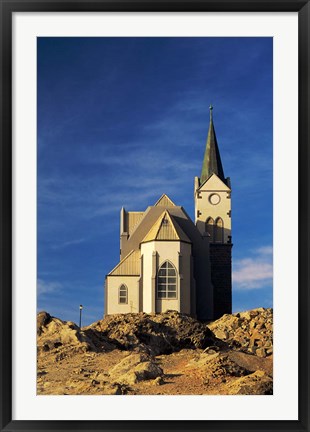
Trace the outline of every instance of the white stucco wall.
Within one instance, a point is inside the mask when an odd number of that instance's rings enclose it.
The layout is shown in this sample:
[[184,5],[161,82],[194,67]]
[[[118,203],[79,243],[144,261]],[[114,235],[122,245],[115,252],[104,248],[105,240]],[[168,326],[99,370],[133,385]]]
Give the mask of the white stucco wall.
[[177,274],[177,292],[176,299],[158,299],[157,296],[155,297],[156,301],[156,312],[164,312],[167,310],[175,310],[180,311],[180,289],[179,266],[179,262],[180,242],[176,241],[156,241],[154,246],[156,251],[158,255],[158,269],[167,259],[175,267]]
[[[106,290],[105,301],[107,302],[106,309],[106,314],[130,313],[131,312],[135,313],[139,312],[139,276],[108,276],[106,282],[105,288]],[[122,284],[126,285],[128,289],[128,303],[126,304],[119,303],[119,288]]]
[[[148,313],[155,312],[164,312],[167,310],[175,310],[186,313],[190,313],[190,290],[191,284],[190,263],[191,245],[177,241],[153,241],[141,245],[141,253],[143,256],[143,311]],[[167,259],[175,268],[177,273],[177,294],[175,299],[158,299],[156,293],[156,287],[157,281],[156,277],[158,269]],[[180,259],[180,253],[182,256],[182,269],[183,273],[180,278],[180,271],[179,267]]]

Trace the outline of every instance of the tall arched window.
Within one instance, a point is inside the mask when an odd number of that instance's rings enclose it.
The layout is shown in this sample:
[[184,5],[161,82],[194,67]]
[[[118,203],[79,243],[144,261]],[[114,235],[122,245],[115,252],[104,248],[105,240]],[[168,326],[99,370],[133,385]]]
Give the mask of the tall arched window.
[[215,222],[215,242],[218,243],[223,243],[224,239],[224,226],[223,221],[221,218],[217,218]]
[[158,271],[157,282],[157,299],[173,299],[177,298],[177,288],[176,275],[176,271],[172,264],[168,261],[165,261],[161,266]]
[[206,226],[205,228],[206,232],[210,235],[210,242],[214,242],[214,221],[212,217],[209,217],[206,222]]
[[128,304],[128,289],[126,285],[122,284],[119,288],[119,303],[122,304]]

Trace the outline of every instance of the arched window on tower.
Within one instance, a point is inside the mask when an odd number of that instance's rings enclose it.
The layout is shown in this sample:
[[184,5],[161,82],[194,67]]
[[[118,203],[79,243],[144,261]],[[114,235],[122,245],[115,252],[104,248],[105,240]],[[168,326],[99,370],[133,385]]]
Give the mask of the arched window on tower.
[[206,226],[205,228],[206,232],[210,235],[210,242],[214,242],[214,221],[212,217],[209,217],[206,222]]
[[128,289],[126,285],[122,284],[119,288],[119,303],[122,304],[128,304]]
[[223,243],[224,241],[224,226],[223,221],[221,218],[217,218],[215,222],[215,242],[218,243]]
[[176,271],[173,265],[169,261],[165,261],[160,267],[158,271],[157,280],[157,299],[173,299],[177,298],[177,290]]

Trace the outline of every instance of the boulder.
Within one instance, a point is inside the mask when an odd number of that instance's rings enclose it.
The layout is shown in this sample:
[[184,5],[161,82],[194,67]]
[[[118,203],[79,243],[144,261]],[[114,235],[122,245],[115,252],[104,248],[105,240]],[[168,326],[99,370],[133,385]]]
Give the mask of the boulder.
[[125,384],[135,384],[141,381],[154,379],[163,375],[163,371],[156,363],[154,359],[150,357],[145,354],[137,353],[139,354],[130,354],[126,357],[109,371],[109,376],[110,380],[120,383]]
[[258,370],[258,371],[244,377],[242,377],[227,385],[228,394],[243,395],[273,395],[273,383],[272,378],[267,375],[266,372]]

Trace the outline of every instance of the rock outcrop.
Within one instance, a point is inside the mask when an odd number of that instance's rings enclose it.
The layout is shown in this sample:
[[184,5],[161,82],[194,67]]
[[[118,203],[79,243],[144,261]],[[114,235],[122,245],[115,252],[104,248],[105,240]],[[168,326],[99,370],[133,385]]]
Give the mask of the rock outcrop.
[[53,317],[46,312],[40,312],[37,317],[38,373],[38,394],[103,394],[107,395],[142,394],[272,394],[272,309],[260,309],[224,316],[215,322],[206,324],[174,311],[170,311],[160,314],[150,314],[140,313],[109,316],[81,329],[76,324]]
[[173,311],[169,311],[164,313],[151,315],[144,313],[134,313],[111,315],[83,329],[85,333],[91,340],[103,338],[116,345],[119,349],[143,351],[153,355],[168,354],[178,351],[185,348],[193,349],[198,348],[203,349],[211,345],[224,345],[221,341],[217,339],[206,325],[186,315]]
[[95,349],[95,347],[91,340],[85,335],[75,323],[68,321],[66,322],[54,317],[52,317],[46,312],[40,312],[37,317],[37,336],[38,348],[47,351],[62,347],[68,348],[69,347],[75,347],[84,352]]

